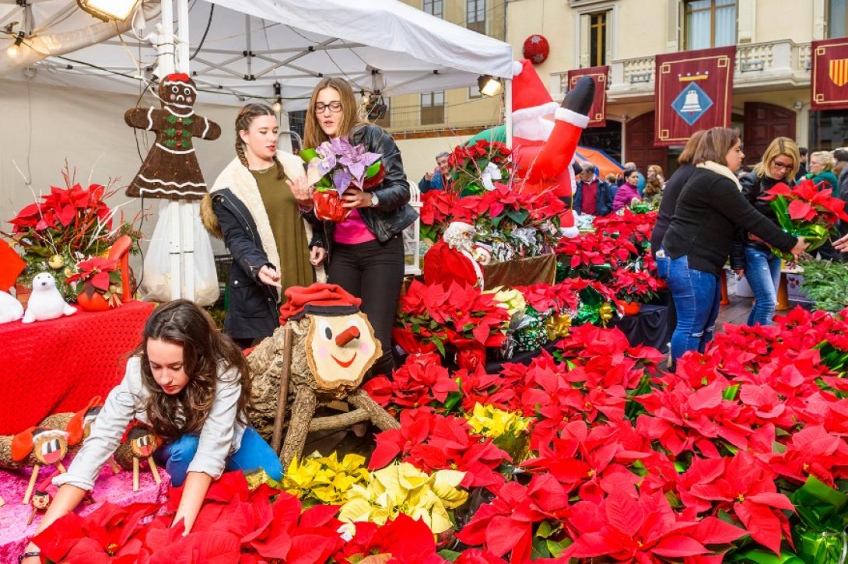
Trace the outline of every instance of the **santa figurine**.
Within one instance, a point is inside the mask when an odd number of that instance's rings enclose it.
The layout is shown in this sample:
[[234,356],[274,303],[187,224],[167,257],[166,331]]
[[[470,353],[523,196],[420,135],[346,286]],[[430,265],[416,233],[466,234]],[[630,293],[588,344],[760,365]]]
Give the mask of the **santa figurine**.
[[460,285],[479,286],[482,291],[484,285],[484,276],[481,266],[489,263],[491,259],[491,253],[484,247],[475,244],[474,237],[476,231],[473,225],[459,221],[454,221],[447,227],[441,240],[428,250],[424,258],[423,272],[426,285],[438,283],[448,287],[455,282]]
[[[570,167],[582,132],[589,123],[589,114],[594,96],[595,84],[591,77],[581,77],[560,104],[555,103],[528,59],[514,63],[512,86],[513,159],[517,165],[516,176],[516,187],[521,192],[537,193],[552,187],[559,198],[569,198],[573,192],[573,173]],[[501,126],[482,132],[468,141],[470,145],[478,139],[485,139],[505,142],[505,128]],[[561,219],[561,227],[573,227],[573,214],[565,213]]]

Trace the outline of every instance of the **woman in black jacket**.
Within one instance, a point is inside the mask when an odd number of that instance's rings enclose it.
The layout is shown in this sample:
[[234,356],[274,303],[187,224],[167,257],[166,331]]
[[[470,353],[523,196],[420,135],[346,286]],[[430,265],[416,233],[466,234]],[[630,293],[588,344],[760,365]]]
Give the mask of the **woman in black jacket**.
[[[748,325],[771,325],[776,306],[777,294],[781,272],[781,259],[775,255],[767,244],[743,230],[739,230],[739,244],[743,251],[745,276],[754,294],[755,303],[750,312],[747,321]],[[750,173],[743,175],[740,179],[743,196],[761,213],[778,226],[777,219],[768,201],[763,199],[764,193],[779,183],[783,182],[792,185],[800,163],[800,154],[794,141],[785,137],[778,137],[771,142],[764,153],[761,160]]]
[[693,159],[696,169],[684,187],[678,199],[670,225],[663,239],[662,247],[657,253],[657,266],[660,276],[666,279],[673,297],[677,314],[677,325],[671,339],[671,358],[673,366],[684,352],[691,350],[703,352],[706,345],[712,338],[719,307],[720,295],[719,274],[727,259],[737,226],[746,229],[779,249],[798,255],[807,247],[803,238],[795,238],[787,234],[755,209],[741,194],[741,187],[735,175],[744,157],[737,131],[724,128],[714,128],[706,131],[698,145]]
[[348,137],[352,145],[363,144],[367,151],[380,154],[386,175],[380,185],[367,191],[349,187],[342,195],[343,205],[352,211],[341,223],[321,222],[315,218],[310,199],[300,202],[303,214],[315,227],[310,245],[315,267],[325,261],[329,283],[337,284],[362,300],[361,309],[367,316],[381,344],[383,353],[372,369],[372,374],[391,374],[394,368],[391,344],[391,331],[402,285],[405,267],[402,231],[416,220],[417,214],[409,204],[410,188],[403,167],[400,152],[392,137],[379,127],[359,121],[355,96],[351,87],[343,78],[324,78],[313,90],[306,116],[303,148],[315,148],[332,138]]

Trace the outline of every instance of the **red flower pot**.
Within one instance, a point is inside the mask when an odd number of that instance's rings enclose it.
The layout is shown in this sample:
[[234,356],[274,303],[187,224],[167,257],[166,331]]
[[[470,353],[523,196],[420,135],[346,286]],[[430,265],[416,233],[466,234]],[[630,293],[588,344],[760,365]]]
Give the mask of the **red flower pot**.
[[111,306],[105,298],[100,294],[94,291],[89,297],[84,291],[77,296],[77,303],[82,310],[89,311],[105,311],[111,308]]
[[624,315],[632,316],[636,315],[640,312],[641,306],[641,302],[624,302],[623,307],[623,311]]
[[321,192],[317,191],[313,193],[313,200],[316,217],[322,220],[336,222],[341,222],[348,216],[350,210],[342,206],[342,201],[338,193],[334,191]]

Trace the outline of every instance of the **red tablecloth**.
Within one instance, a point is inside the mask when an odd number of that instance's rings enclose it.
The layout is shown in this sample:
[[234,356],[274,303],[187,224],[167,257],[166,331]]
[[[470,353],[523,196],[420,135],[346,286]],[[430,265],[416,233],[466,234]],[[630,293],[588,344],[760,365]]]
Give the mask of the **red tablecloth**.
[[139,343],[144,323],[155,306],[151,303],[133,301],[104,312],[78,312],[72,316],[26,324],[17,321],[0,325],[0,435],[14,434],[37,424],[50,414],[77,411],[83,408],[94,395],[104,396],[122,379],[128,354]]

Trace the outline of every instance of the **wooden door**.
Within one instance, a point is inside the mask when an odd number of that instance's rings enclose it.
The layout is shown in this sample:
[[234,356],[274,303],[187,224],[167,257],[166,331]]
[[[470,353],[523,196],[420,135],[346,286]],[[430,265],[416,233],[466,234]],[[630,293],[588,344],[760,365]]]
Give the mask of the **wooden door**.
[[744,110],[743,150],[745,154],[744,165],[751,166],[757,164],[771,141],[777,137],[783,136],[795,140],[796,128],[796,115],[794,111],[773,104],[754,102],[745,102]]
[[655,112],[651,111],[641,115],[627,122],[625,126],[625,155],[623,160],[627,162],[634,162],[644,175],[649,164],[658,164],[667,170],[668,152],[667,147],[654,147],[655,125]]

